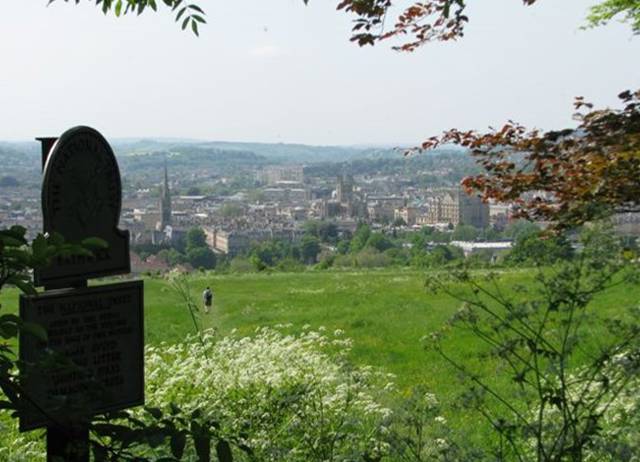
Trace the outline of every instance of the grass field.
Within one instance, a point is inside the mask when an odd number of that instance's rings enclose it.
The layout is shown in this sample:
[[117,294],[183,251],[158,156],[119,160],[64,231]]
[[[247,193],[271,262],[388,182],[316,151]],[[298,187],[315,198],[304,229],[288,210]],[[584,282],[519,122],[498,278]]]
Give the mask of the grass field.
[[[296,273],[229,274],[195,273],[188,280],[195,301],[199,303],[201,293],[208,284],[215,290],[215,300],[213,312],[201,316],[204,327],[215,327],[221,337],[237,331],[234,335],[251,335],[257,327],[290,324],[286,331],[293,333],[302,331],[306,326],[316,330],[323,327],[329,332],[340,329],[355,342],[350,357],[354,363],[373,366],[396,375],[396,383],[401,394],[405,396],[413,385],[424,384],[445,404],[455,403],[462,390],[458,375],[437,353],[424,349],[422,337],[439,328],[459,308],[459,303],[446,295],[428,293],[424,282],[435,274],[410,270],[386,269],[353,272],[315,271]],[[145,334],[147,343],[178,342],[194,331],[193,322],[184,302],[166,280],[161,278],[145,278]],[[508,382],[495,372],[496,362],[474,359],[480,345],[470,333],[458,329],[446,345],[448,352],[471,361],[489,377],[497,377],[493,383],[504,390]],[[637,305],[640,298],[640,286],[620,285],[599,296],[591,307],[606,314],[614,314],[629,306]],[[450,407],[445,414],[453,426],[461,429],[469,440],[484,446],[490,434],[488,426],[476,413],[458,411]],[[531,282],[531,270],[512,270],[502,274],[502,287]],[[1,313],[16,312],[18,294],[16,290],[8,289],[0,293]],[[602,330],[601,326],[593,325],[591,338],[595,340]],[[0,421],[8,422],[6,414]]]
[[[313,330],[323,326],[329,331],[341,328],[354,342],[352,358],[355,363],[372,365],[395,374],[399,389],[404,390],[417,383],[424,383],[446,402],[455,399],[459,390],[455,373],[436,353],[423,349],[421,338],[441,326],[460,305],[444,294],[433,295],[425,290],[424,283],[433,273],[396,270],[349,272],[320,272],[220,275],[212,273],[197,273],[189,279],[194,299],[199,303],[202,290],[209,284],[215,291],[215,306],[211,313],[203,316],[204,327],[216,327],[223,336],[236,329],[239,335],[250,335],[256,327],[290,323],[289,331],[296,332],[308,324]],[[182,300],[163,278],[146,278],[145,283],[145,330],[147,343],[178,342],[194,329],[190,316]],[[640,287],[626,285],[611,290],[597,299],[594,308],[613,313],[626,306],[636,305],[640,297]],[[462,330],[447,345],[456,354],[470,356],[477,348],[476,340]],[[527,280],[527,270],[505,272],[502,283],[507,287]],[[17,304],[17,292],[6,289],[0,296],[3,310],[14,311]],[[493,365],[488,363],[483,365],[489,373]]]

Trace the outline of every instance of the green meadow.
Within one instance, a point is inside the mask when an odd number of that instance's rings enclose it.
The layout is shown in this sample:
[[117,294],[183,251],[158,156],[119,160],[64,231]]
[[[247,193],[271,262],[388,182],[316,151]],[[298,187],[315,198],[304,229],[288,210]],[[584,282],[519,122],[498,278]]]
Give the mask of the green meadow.
[[[198,305],[200,322],[204,328],[215,328],[219,336],[233,335],[238,336],[252,335],[259,326],[276,326],[288,333],[300,332],[305,329],[324,330],[329,336],[339,329],[354,342],[349,358],[356,364],[373,366],[382,371],[394,374],[399,396],[407,396],[414,385],[423,384],[449,409],[444,413],[454,427],[463,430],[466,437],[483,446],[491,435],[488,425],[475,412],[466,412],[456,407],[463,389],[459,374],[436,352],[425,348],[423,338],[443,325],[460,306],[459,302],[442,293],[434,294],[426,289],[425,282],[437,273],[398,269],[360,271],[310,271],[295,273],[256,273],[238,274],[194,273],[187,278],[193,299]],[[145,277],[145,342],[152,344],[181,342],[189,333],[195,333],[193,321],[184,301],[167,280],[160,277]],[[456,328],[445,343],[447,352],[475,368],[495,387],[504,391],[511,390],[508,375],[499,373],[497,363],[489,358],[479,359],[477,354],[484,348],[471,333]],[[606,315],[620,313],[624,308],[637,305],[640,298],[640,286],[627,284],[617,286],[598,296],[590,307]],[[532,285],[531,270],[518,269],[502,272],[500,284],[507,292],[517,284]],[[15,289],[6,289],[0,295],[1,313],[17,311],[18,294]],[[209,285],[215,292],[214,308],[208,315],[201,311],[201,292]],[[586,340],[595,346],[604,330],[600,325],[590,325]],[[7,423],[8,415],[3,415],[0,421]]]
[[[287,332],[296,333],[305,328],[325,329],[329,334],[340,328],[353,341],[352,362],[371,365],[396,375],[396,382],[401,391],[407,391],[413,384],[424,383],[444,401],[454,400],[460,391],[457,373],[436,353],[424,348],[423,337],[443,325],[459,306],[459,302],[444,294],[432,294],[425,289],[425,283],[434,273],[395,269],[350,272],[314,271],[295,273],[263,273],[235,274],[196,273],[188,278],[194,300],[200,305],[200,294],[208,284],[215,292],[214,310],[208,314],[201,313],[202,326],[216,329],[221,337],[236,331],[234,335],[250,335],[260,326],[288,325]],[[194,330],[193,322],[183,300],[164,278],[145,278],[145,330],[147,343],[178,342]],[[625,307],[636,305],[640,297],[640,286],[621,285],[596,298],[592,308],[612,314]],[[448,351],[459,357],[471,358],[480,345],[470,333],[457,329],[446,344]],[[502,285],[507,289],[517,283],[528,283],[530,271],[512,270],[502,275]],[[3,312],[16,311],[17,291],[9,289],[0,294]],[[490,361],[480,365],[488,373],[496,366]]]

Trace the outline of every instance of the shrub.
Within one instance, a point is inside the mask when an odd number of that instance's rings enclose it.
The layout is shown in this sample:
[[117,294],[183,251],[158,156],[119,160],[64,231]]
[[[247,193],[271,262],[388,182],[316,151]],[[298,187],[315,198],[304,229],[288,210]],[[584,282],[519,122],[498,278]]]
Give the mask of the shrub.
[[339,254],[341,255],[337,255],[335,259],[334,258],[333,266],[341,268],[347,268],[355,266],[355,258],[351,255],[349,254],[343,255]]
[[236,273],[246,273],[255,271],[255,267],[248,259],[240,257],[234,257],[229,264],[229,268],[231,272]]
[[[428,281],[430,286],[447,294],[462,302],[461,308],[442,329],[431,337],[435,350],[469,382],[461,402],[485,417],[497,436],[497,460],[552,462],[557,461],[583,462],[587,460],[634,460],[623,456],[637,450],[638,428],[628,431],[628,415],[616,411],[617,401],[625,396],[637,396],[640,371],[640,314],[637,309],[620,307],[618,316],[596,311],[591,304],[595,297],[616,285],[624,283],[637,284],[640,276],[637,265],[624,259],[618,239],[608,230],[588,229],[581,235],[582,250],[569,260],[562,260],[552,267],[542,267],[548,256],[539,254],[531,284],[506,288],[497,273],[471,274],[465,269],[443,273]],[[478,357],[473,359],[444,344],[443,339],[451,335],[453,328],[462,329],[476,336]],[[501,365],[489,374],[477,362],[488,357],[496,359]],[[497,381],[503,381],[510,386],[498,387]],[[612,368],[612,357],[620,364]],[[620,411],[629,412],[625,403]]]
[[299,260],[294,259],[290,257],[288,257],[279,261],[276,266],[277,270],[285,272],[297,272],[304,271],[305,267]]
[[389,266],[392,262],[391,257],[372,248],[366,248],[360,252],[356,256],[356,262],[358,267],[366,268],[383,267]]
[[[388,445],[383,438],[390,411],[379,403],[379,394],[386,376],[367,368],[350,367],[343,359],[351,342],[338,336],[330,338],[317,332],[308,331],[298,336],[285,335],[274,329],[260,328],[254,337],[237,338],[229,337],[216,342],[211,331],[206,332],[201,343],[191,336],[185,343],[147,348],[147,403],[174,415],[174,421],[196,422],[199,428],[207,429],[219,440],[230,442],[234,449],[234,460],[275,460],[302,461],[360,460],[364,457],[378,457],[387,451]],[[339,350],[336,356],[331,356],[325,351],[329,348]],[[179,413],[170,403],[177,403]],[[195,451],[188,444],[187,451]]]

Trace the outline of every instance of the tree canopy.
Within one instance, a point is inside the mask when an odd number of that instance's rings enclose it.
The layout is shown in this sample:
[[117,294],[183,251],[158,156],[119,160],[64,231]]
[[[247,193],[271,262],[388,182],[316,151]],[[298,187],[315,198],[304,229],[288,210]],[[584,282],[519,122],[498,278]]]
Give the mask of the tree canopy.
[[[398,16],[388,29],[385,24],[390,22],[387,17],[388,9],[395,4],[392,0],[342,0],[338,5],[338,10],[344,10],[355,15],[352,40],[361,45],[372,45],[378,42],[393,38],[403,38],[402,43],[393,47],[400,51],[412,51],[429,42],[454,40],[462,37],[469,18],[466,14],[467,0],[434,0],[412,1]],[[605,0],[590,8],[585,27],[592,27],[606,24],[615,18],[631,23],[634,33],[640,33],[640,0]],[[538,0],[519,0],[526,6],[533,5]]]
[[[175,15],[175,21],[180,23],[183,30],[189,27],[195,35],[199,35],[199,24],[206,23],[204,10],[195,3],[183,0],[95,0],[95,3],[102,11],[105,14],[112,12],[118,17],[132,13],[139,15],[150,10],[157,12],[159,5],[171,10]],[[60,0],[68,3],[73,2],[78,5],[81,0]],[[49,0],[48,4],[54,3],[57,0]],[[87,0],[93,2],[94,0]]]
[[624,108],[595,110],[581,98],[577,98],[575,105],[579,112],[574,115],[580,122],[577,128],[545,132],[530,130],[514,122],[507,123],[501,129],[488,132],[450,130],[441,136],[433,137],[423,143],[422,149],[431,149],[443,143],[455,143],[469,148],[485,170],[484,174],[465,178],[463,184],[468,190],[481,190],[485,198],[514,203],[518,206],[517,215],[523,218],[555,221],[559,227],[570,227],[617,212],[638,211],[640,203],[640,90],[635,92],[626,91],[618,95]]
[[[393,48],[403,51],[412,51],[429,41],[444,41],[456,39],[463,36],[465,26],[469,19],[465,12],[467,5],[467,0],[430,0],[409,2],[389,28],[385,28],[386,19],[389,8],[396,4],[391,0],[338,0],[337,9],[350,13],[355,16],[351,40],[361,45],[372,45],[379,41],[395,37],[407,37],[406,42]],[[183,30],[189,27],[198,36],[200,24],[206,23],[204,10],[196,3],[185,0],[87,0],[95,3],[105,14],[112,12],[117,16],[134,13],[139,15],[149,10],[158,11],[158,4],[174,12],[176,21],[180,23]],[[606,24],[615,19],[630,23],[635,34],[640,33],[640,0],[604,0],[591,8],[586,19],[586,27],[593,27]],[[521,0],[524,5],[533,5],[538,0]],[[78,4],[82,0],[60,0]],[[302,0],[303,4],[308,4],[310,0]],[[49,4],[57,1],[49,0]]]

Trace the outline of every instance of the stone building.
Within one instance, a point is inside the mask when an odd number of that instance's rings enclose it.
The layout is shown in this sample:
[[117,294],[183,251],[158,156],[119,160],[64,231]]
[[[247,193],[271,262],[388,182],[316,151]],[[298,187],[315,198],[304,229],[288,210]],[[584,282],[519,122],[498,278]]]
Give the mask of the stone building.
[[431,224],[446,223],[456,226],[460,224],[473,226],[477,228],[483,228],[488,227],[490,223],[489,216],[489,205],[483,202],[480,197],[473,195],[469,195],[460,189],[446,193],[442,196],[431,199],[428,204],[428,210],[426,214],[419,217],[416,222],[423,225]]
[[253,229],[235,230],[228,231],[217,229],[205,229],[208,244],[212,247],[214,251],[232,256],[248,251],[253,243],[261,242],[274,239],[287,240],[285,241],[296,242],[300,240],[305,232],[301,229],[293,228],[251,228]]
[[352,175],[338,175],[337,179],[336,194],[336,200],[341,203],[346,204],[351,204],[353,200],[354,188],[355,183]]
[[408,206],[400,208],[394,210],[394,220],[402,219],[406,225],[411,226],[415,225],[418,214],[418,209],[415,207]]
[[257,180],[267,185],[275,185],[281,182],[292,182],[301,184],[304,183],[304,170],[303,166],[296,165],[292,166],[267,166],[260,171],[257,176]]

